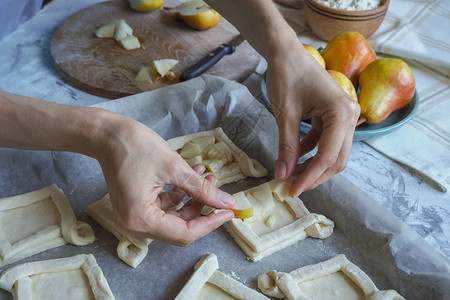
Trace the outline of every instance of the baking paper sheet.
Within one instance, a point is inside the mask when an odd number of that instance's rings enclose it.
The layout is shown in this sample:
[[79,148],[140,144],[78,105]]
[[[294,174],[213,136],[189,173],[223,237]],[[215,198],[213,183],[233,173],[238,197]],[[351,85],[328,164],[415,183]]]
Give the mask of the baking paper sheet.
[[[297,268],[322,261],[341,253],[367,273],[380,289],[395,289],[408,299],[442,299],[450,297],[450,262],[421,238],[418,234],[339,174],[315,190],[303,193],[300,197],[311,212],[321,213],[335,222],[335,233],[330,237],[323,240],[308,238],[257,262],[249,261],[227,232],[221,228],[184,248],[154,242],[150,244],[148,255],[136,269],[132,269],[116,256],[117,239],[85,214],[87,205],[100,199],[106,192],[106,186],[98,163],[93,159],[73,153],[0,149],[0,197],[10,196],[34,190],[55,183],[64,190],[79,220],[87,221],[93,228],[97,238],[93,244],[83,247],[68,245],[53,249],[24,260],[18,263],[71,256],[81,253],[93,253],[104,273],[116,299],[173,299],[192,273],[194,264],[207,252],[218,255],[220,271],[257,290],[257,276],[272,269],[288,273]],[[269,176],[261,179],[248,178],[238,183],[226,185],[221,188],[232,193],[257,185],[273,178],[273,163],[277,155],[278,135],[275,120],[260,103],[255,100],[243,85],[212,76],[205,76],[193,80],[154,91],[103,103],[96,106],[114,111],[133,118],[152,128],[166,139],[221,126],[233,142],[250,156],[262,162],[270,171]],[[0,299],[13,299],[8,292],[0,290]],[[4,271],[16,263],[2,267],[0,271]]]

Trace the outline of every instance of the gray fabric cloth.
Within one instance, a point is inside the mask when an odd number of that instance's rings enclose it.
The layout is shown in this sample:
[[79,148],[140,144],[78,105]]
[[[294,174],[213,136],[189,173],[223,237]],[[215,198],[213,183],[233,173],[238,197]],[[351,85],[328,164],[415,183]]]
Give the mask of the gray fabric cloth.
[[1,0],[2,9],[0,9],[0,40],[11,32],[15,30],[18,26],[26,21],[35,15],[39,11],[42,6],[43,0]]

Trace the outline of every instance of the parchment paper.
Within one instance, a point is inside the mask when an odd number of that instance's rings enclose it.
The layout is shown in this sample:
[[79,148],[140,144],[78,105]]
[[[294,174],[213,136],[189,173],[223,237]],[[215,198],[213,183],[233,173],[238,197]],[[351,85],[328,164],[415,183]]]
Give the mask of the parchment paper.
[[[300,267],[328,259],[338,254],[343,253],[370,276],[379,289],[395,289],[408,299],[442,299],[450,297],[450,262],[442,255],[425,242],[418,234],[339,174],[315,190],[303,193],[301,198],[310,211],[323,214],[334,221],[336,225],[334,235],[324,240],[308,238],[257,262],[250,262],[225,230],[221,228],[186,247],[182,248],[154,242],[150,244],[148,255],[136,269],[132,269],[119,259],[116,254],[117,240],[84,213],[88,204],[98,200],[106,193],[106,186],[98,163],[93,159],[72,153],[0,149],[0,197],[10,196],[34,190],[55,183],[64,190],[78,218],[92,225],[97,238],[93,244],[83,247],[68,245],[53,249],[24,260],[18,263],[70,256],[81,253],[93,253],[104,273],[116,299],[173,299],[192,273],[194,264],[207,252],[217,254],[221,271],[257,290],[257,276],[272,269],[288,272]],[[277,155],[278,135],[275,120],[260,103],[255,100],[243,85],[212,76],[205,76],[193,80],[158,90],[102,103],[96,106],[114,111],[133,118],[152,128],[166,139],[221,126],[233,142],[250,156],[262,162],[270,171],[269,176],[261,179],[246,179],[238,183],[222,186],[224,190],[233,193],[259,184],[272,178],[274,161]],[[13,299],[9,293],[0,290],[0,299]],[[4,271],[16,263],[2,267],[0,271]]]

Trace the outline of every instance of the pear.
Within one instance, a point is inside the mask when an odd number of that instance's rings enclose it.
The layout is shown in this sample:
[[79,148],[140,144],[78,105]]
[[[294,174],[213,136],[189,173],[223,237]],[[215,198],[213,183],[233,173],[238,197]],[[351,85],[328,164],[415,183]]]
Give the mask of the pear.
[[176,18],[181,20],[191,27],[200,30],[206,30],[214,27],[218,24],[222,17],[218,12],[213,9],[206,3],[202,0],[189,0],[191,1],[184,2],[179,5],[175,7],[164,7],[164,9],[168,10],[170,14]]
[[131,8],[136,11],[141,12],[147,12],[152,11],[157,9],[163,5],[163,0],[128,0]]
[[387,119],[392,112],[407,105],[414,95],[415,89],[415,80],[414,75],[406,62],[400,59],[394,58],[383,58],[376,60],[368,65],[362,72],[359,79],[360,90],[359,99],[359,103],[361,107],[361,115],[367,119],[367,123],[374,125],[382,122]]
[[349,78],[355,87],[357,87],[360,74],[367,65],[376,59],[376,54],[363,35],[357,32],[345,32],[335,36],[326,46],[322,53],[324,59],[328,70],[333,70],[341,72]]
[[315,58],[324,69],[326,69],[326,65],[325,61],[320,53],[317,49],[312,46],[307,44],[303,44],[303,45],[308,52]]
[[236,203],[232,210],[234,212],[235,218],[241,219],[245,219],[249,218],[253,216],[253,206],[249,200],[248,200],[243,192],[240,192],[233,195],[234,198]]
[[347,93],[356,101],[358,102],[358,99],[356,91],[354,86],[348,77],[343,74],[343,73],[333,70],[327,70],[327,71],[332,77],[344,90]]

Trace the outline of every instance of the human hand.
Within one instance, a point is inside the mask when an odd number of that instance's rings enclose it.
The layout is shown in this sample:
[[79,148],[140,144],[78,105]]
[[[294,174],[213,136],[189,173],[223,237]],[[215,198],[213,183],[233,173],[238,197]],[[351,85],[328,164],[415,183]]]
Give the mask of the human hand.
[[[113,209],[114,220],[118,231],[128,236],[149,238],[170,244],[184,246],[214,230],[234,216],[232,210],[227,210],[205,216],[197,217],[204,204],[217,208],[231,209],[234,205],[234,200],[232,196],[218,189],[214,185],[216,180],[214,176],[203,177],[199,175],[205,171],[204,165],[194,166],[194,170],[174,151],[170,149],[166,142],[158,135],[144,125],[129,119],[123,118],[115,128],[111,129],[112,140],[106,147],[102,147],[95,156],[100,162],[107,184]],[[179,210],[171,209],[180,202],[187,193],[193,198]],[[173,190],[166,192],[161,192],[166,183],[174,186]]]
[[[267,82],[267,89],[279,130],[279,154],[275,166],[275,178],[283,180],[291,176],[298,176],[291,186],[290,196],[296,196],[304,191],[312,189],[329,179],[333,175],[345,169],[350,154],[355,126],[360,113],[360,107],[332,78],[305,49],[294,34],[290,44],[279,44],[271,47],[270,55],[268,59]],[[299,122],[312,118],[312,128],[300,142]],[[314,149],[318,145],[318,153],[301,164],[297,164],[299,158]],[[284,41],[290,40],[285,37]]]

